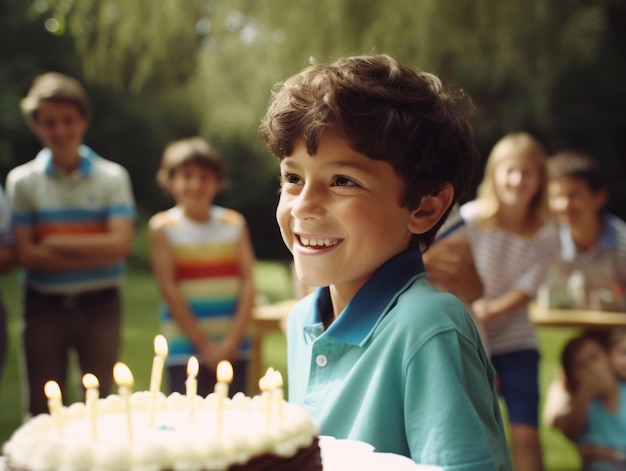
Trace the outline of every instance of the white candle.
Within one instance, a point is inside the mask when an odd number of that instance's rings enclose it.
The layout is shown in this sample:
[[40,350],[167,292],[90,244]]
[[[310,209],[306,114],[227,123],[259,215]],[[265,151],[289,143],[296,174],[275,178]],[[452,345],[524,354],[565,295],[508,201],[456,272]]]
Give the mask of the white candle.
[[85,402],[91,418],[91,431],[92,439],[97,440],[97,423],[98,419],[97,414],[97,403],[99,396],[99,382],[95,375],[88,373],[82,377],[82,383],[86,391]]
[[63,432],[63,425],[60,413],[62,403],[62,399],[61,390],[57,382],[53,381],[47,381],[44,386],[44,393],[48,399],[48,404],[49,412],[57,424],[60,431]]
[[283,379],[280,371],[276,370],[273,375],[273,381],[272,388],[273,386],[273,391],[272,395],[276,410],[278,421],[281,422],[283,418],[283,402],[284,398],[283,385]]
[[187,379],[185,383],[186,387],[186,396],[189,402],[189,414],[190,420],[193,420],[194,410],[194,404],[195,398],[197,394],[197,377],[199,370],[199,362],[195,356],[191,356],[188,361],[187,366]]
[[217,380],[214,390],[218,400],[217,407],[217,431],[218,437],[221,433],[223,408],[223,403],[228,394],[228,387],[233,378],[233,369],[231,363],[225,360],[223,360],[218,363],[216,372]]
[[160,390],[165,358],[168,353],[168,346],[165,337],[161,335],[156,335],[154,341],[154,347],[155,355],[153,359],[150,381],[151,404],[150,411],[150,427],[154,426],[157,395]]
[[259,388],[261,391],[261,396],[265,405],[266,425],[269,427],[271,423],[271,395],[270,391],[273,372],[273,368],[270,367],[264,376],[260,378],[259,383]]
[[118,387],[118,394],[124,398],[127,421],[127,427],[129,442],[133,443],[132,420],[132,416],[130,404],[130,397],[134,383],[134,379],[131,371],[127,365],[118,361],[114,366],[113,373],[114,379]]

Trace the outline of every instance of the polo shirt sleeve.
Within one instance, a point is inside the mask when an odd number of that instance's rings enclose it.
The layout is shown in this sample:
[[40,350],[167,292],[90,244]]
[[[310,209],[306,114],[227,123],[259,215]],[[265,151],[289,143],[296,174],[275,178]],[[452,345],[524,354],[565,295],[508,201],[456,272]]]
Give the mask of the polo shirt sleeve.
[[406,373],[407,377],[404,402],[406,431],[412,458],[417,463],[434,463],[448,470],[496,470],[507,459],[502,452],[507,448],[507,443],[501,443],[503,426],[496,395],[493,389],[494,370],[484,354],[470,340],[463,337],[458,331],[452,329],[435,334],[418,349],[407,365]]
[[120,218],[136,219],[136,213],[135,203],[133,195],[132,187],[128,172],[122,166],[118,166],[115,176],[111,179],[110,184],[106,186],[109,191],[109,205],[108,203],[109,219]]
[[0,185],[0,246],[4,247],[13,245],[14,242],[13,237],[11,223],[11,208],[8,200],[5,193]]
[[34,205],[29,188],[31,188],[29,181],[28,164],[17,167],[9,172],[6,182],[6,195],[8,196],[12,210],[13,219],[12,221],[14,226],[31,226],[33,223],[33,217]]

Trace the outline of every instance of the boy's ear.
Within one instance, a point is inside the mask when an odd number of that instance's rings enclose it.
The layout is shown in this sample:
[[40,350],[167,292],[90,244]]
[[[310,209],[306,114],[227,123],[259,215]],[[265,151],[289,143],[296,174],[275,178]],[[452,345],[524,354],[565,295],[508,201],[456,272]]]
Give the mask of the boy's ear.
[[608,192],[606,189],[602,188],[595,192],[594,198],[595,202],[596,209],[597,211],[601,211],[607,205],[609,197]]
[[409,224],[409,230],[415,234],[423,234],[433,228],[439,221],[443,215],[448,209],[452,203],[454,196],[454,189],[450,183],[446,183],[438,194],[423,197],[418,208],[411,213]]

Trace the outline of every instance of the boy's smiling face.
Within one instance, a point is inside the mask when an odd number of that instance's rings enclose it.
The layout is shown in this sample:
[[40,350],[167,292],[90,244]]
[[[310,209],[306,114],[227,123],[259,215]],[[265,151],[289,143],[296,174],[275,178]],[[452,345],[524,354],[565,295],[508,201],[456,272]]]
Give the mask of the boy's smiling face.
[[168,184],[168,188],[178,205],[188,217],[197,220],[205,220],[208,216],[210,206],[220,187],[220,183],[214,171],[202,165],[192,162],[188,162],[174,169],[171,176]]
[[277,218],[284,242],[292,253],[297,274],[303,284],[311,286],[333,286],[342,293],[342,297],[351,298],[382,264],[409,247],[412,231],[425,233],[428,229],[407,207],[401,207],[404,183],[388,162],[374,160],[351,149],[344,140],[330,131],[322,135],[316,156],[309,156],[303,141],[297,143],[292,154],[281,161],[281,195],[277,210]]
[[584,180],[579,178],[565,176],[551,179],[548,186],[550,208],[557,220],[561,223],[583,232],[594,228],[598,223],[600,212],[606,203],[606,192],[602,190],[594,192]]
[[37,112],[36,118],[33,124],[33,129],[41,141],[44,146],[51,149],[54,157],[62,159],[70,159],[78,157],[78,148],[82,143],[84,135],[89,125],[89,121],[79,110],[75,105],[63,102],[43,101]]

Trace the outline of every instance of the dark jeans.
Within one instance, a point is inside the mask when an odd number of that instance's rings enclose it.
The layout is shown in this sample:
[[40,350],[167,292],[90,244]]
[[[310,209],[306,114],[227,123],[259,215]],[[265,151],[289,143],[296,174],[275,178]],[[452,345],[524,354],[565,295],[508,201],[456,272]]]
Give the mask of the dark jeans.
[[[229,396],[231,397],[236,393],[240,391],[246,393],[248,360],[238,360],[233,363],[233,380],[229,387]],[[185,383],[187,377],[187,365],[172,365],[167,367],[168,382],[170,392],[179,392],[184,395],[186,388]],[[198,376],[197,394],[204,397],[213,392],[216,381],[216,372],[201,364]]]
[[121,341],[121,300],[118,288],[109,288],[72,295],[43,294],[33,289],[26,289],[24,301],[24,321],[23,342],[28,384],[28,411],[33,415],[48,411],[47,400],[43,392],[44,384],[49,380],[55,380],[59,385],[65,398],[69,355],[72,350],[76,352],[81,372],[94,374],[99,380],[100,396],[107,396],[111,391],[113,366],[117,360]]

